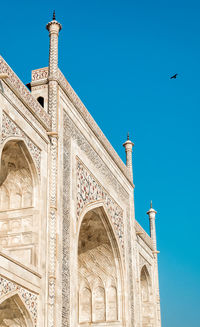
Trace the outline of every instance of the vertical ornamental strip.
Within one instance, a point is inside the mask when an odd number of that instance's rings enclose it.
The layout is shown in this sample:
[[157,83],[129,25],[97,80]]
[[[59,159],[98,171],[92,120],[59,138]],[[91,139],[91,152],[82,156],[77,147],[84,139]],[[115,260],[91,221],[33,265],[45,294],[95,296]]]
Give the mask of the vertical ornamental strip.
[[50,159],[51,163],[50,174],[50,190],[49,199],[50,203],[49,214],[49,250],[48,285],[48,327],[52,327],[56,326],[55,315],[56,297],[55,299],[56,273],[56,232],[57,210],[57,160],[58,144],[57,121],[57,107],[58,85],[57,81],[58,67],[58,38],[59,32],[63,26],[55,20],[55,12],[54,12],[52,21],[48,23],[46,27],[49,32],[50,41],[49,54],[48,84],[48,110],[52,120],[52,130],[48,133],[51,139],[50,150]]

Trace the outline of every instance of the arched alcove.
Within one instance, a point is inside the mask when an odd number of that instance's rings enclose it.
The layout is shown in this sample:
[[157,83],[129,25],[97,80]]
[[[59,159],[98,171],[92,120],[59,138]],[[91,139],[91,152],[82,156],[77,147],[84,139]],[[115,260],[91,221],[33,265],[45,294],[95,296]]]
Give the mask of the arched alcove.
[[142,319],[142,327],[153,327],[153,315],[154,317],[153,307],[151,299],[151,291],[152,293],[151,281],[150,276],[148,270],[146,266],[143,266],[141,270],[140,278],[141,298]]
[[36,170],[33,161],[25,144],[22,140],[13,139],[7,142],[4,146],[1,154],[0,167],[0,249],[24,263],[37,265],[38,230],[36,230],[38,224],[37,199],[35,196],[38,192],[38,180]]
[[91,322],[92,318],[92,293],[90,289],[86,287],[85,287],[79,290],[79,319],[80,323]]
[[113,321],[117,320],[117,290],[115,286],[110,286],[107,291],[107,321]]
[[17,294],[15,295],[10,297],[0,304],[0,327],[33,327],[33,324],[29,314],[22,301],[18,295]]
[[[122,299],[118,300],[122,287],[122,276],[120,267],[121,265],[120,257],[116,240],[107,216],[102,208],[97,208],[86,213],[82,221],[80,228],[78,246],[78,264],[79,286],[79,324],[84,323],[84,326],[88,326],[93,323],[97,326],[104,322],[108,326],[114,322],[119,321],[119,312],[122,312]],[[84,289],[83,285],[87,285]]]

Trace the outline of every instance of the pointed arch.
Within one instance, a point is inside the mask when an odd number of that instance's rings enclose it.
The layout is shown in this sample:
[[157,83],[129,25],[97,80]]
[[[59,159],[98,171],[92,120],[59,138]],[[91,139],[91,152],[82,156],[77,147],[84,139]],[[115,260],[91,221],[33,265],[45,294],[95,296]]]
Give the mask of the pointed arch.
[[[104,322],[118,321],[122,319],[123,295],[123,276],[122,259],[119,245],[107,213],[102,202],[98,202],[87,205],[84,209],[78,223],[77,232],[78,263],[79,285],[84,285],[83,281],[85,278],[85,285],[87,284],[92,293],[92,315],[92,321],[97,324]],[[83,316],[83,305],[79,310],[79,324],[82,320],[82,316],[80,316],[80,311]],[[83,288],[79,290],[79,307],[82,300],[80,296]]]
[[82,222],[88,212],[93,211],[97,211],[100,216],[105,228],[108,233],[108,236],[113,240],[112,244],[115,249],[116,253],[120,258],[121,269],[124,271],[123,260],[123,255],[119,240],[116,235],[113,225],[112,221],[109,214],[104,202],[101,200],[97,200],[97,201],[89,203],[85,206],[81,212],[78,222],[77,227],[77,235],[79,235]]
[[151,324],[153,320],[154,313],[152,301],[151,296],[152,291],[152,287],[150,275],[148,269],[146,265],[144,265],[141,270],[140,275],[140,281],[141,299],[141,303],[142,323],[142,327],[151,326]]
[[151,281],[149,272],[146,265],[144,265],[141,270],[140,276],[141,286],[141,291],[142,301],[144,302],[149,301],[150,295],[150,291]]
[[33,159],[23,138],[19,137],[11,137],[6,139],[0,148],[0,222],[0,249],[18,260],[23,261],[23,263],[36,265],[38,261],[37,255],[38,233],[37,227],[39,220],[39,215],[37,209],[39,205],[39,180],[37,170]]
[[6,148],[8,148],[11,144],[16,143],[18,144],[24,156],[30,170],[34,185],[36,188],[39,183],[39,179],[38,172],[36,166],[29,149],[23,137],[17,136],[18,137],[13,136],[5,139],[3,143],[0,146],[0,159],[1,157],[0,164],[0,172],[1,170],[0,179],[0,185],[2,185],[2,178],[6,179],[5,178],[5,174],[7,174],[7,161],[9,161],[9,156],[7,156],[6,162],[3,157],[3,152],[4,152]]
[[7,326],[26,327],[34,327],[34,325],[30,315],[21,298],[19,294],[16,292],[16,293],[11,295],[5,299],[1,302],[0,303],[0,326]]

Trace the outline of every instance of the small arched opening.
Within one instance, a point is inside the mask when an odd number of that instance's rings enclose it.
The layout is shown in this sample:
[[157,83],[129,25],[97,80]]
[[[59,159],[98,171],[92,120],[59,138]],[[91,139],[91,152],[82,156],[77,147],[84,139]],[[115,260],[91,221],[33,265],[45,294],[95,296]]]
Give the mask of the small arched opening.
[[44,97],[40,96],[37,98],[37,100],[44,109]]

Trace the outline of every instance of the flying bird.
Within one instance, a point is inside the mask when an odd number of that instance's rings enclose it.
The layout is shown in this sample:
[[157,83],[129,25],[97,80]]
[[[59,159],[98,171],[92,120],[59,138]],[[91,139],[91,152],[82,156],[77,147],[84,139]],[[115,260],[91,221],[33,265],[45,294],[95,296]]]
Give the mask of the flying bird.
[[177,72],[176,74],[170,77],[170,79],[176,79],[178,75]]

